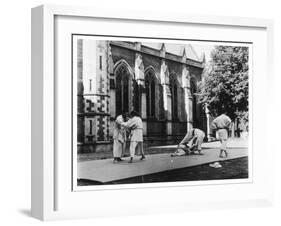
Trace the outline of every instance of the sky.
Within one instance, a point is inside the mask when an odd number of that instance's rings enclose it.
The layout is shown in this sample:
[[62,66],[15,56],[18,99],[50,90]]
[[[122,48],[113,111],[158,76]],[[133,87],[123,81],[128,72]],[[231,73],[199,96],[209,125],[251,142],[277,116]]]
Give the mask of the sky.
[[214,45],[199,45],[195,44],[197,45],[192,45],[194,49],[198,54],[200,56],[201,53],[205,53],[206,62],[208,62],[210,59],[211,52],[214,48]]

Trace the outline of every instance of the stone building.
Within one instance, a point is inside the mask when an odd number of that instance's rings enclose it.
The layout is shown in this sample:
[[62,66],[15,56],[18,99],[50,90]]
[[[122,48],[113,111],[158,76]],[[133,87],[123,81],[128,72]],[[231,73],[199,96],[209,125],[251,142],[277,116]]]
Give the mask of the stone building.
[[136,110],[140,113],[143,120],[145,146],[172,144],[179,142],[190,128],[195,127],[203,129],[207,133],[207,116],[202,107],[197,102],[196,98],[197,84],[201,80],[205,62],[205,56],[198,57],[191,45],[164,44],[117,41],[103,41],[88,39],[77,39],[77,65],[77,84],[77,101],[78,110],[77,114],[78,120],[77,130],[78,152],[88,152],[112,150],[112,137],[114,121],[117,115],[124,111]]

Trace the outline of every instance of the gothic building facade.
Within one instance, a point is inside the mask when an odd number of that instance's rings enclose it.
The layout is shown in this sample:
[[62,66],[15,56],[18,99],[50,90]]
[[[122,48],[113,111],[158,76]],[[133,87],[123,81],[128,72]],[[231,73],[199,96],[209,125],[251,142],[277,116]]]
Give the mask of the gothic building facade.
[[144,132],[144,141],[145,147],[155,145],[175,144],[180,141],[189,129],[193,127],[202,128],[208,135],[208,115],[198,103],[196,96],[198,82],[201,80],[205,62],[204,56],[198,57],[191,45],[163,44],[117,41],[109,41],[86,39],[77,39],[77,61],[74,65],[77,69],[77,130],[78,152],[112,151],[112,135],[115,118],[124,111],[128,112],[135,110],[140,113],[143,120]]

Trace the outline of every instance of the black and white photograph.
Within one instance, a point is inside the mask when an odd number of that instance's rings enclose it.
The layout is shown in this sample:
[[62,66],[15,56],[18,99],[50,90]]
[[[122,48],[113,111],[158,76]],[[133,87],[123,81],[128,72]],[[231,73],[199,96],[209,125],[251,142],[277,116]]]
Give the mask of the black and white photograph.
[[222,183],[238,180],[248,182],[251,177],[251,94],[251,58],[252,44],[216,41],[156,39],[73,34],[72,39],[72,105],[73,173],[74,171],[73,183],[76,188],[105,185],[188,182],[218,181]]

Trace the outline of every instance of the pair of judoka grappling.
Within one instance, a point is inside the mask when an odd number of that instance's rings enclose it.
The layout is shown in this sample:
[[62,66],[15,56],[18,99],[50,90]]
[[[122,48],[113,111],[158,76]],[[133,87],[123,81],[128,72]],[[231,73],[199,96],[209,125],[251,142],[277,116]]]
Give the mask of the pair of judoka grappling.
[[140,117],[136,111],[131,111],[130,115],[127,113],[123,113],[116,118],[114,130],[113,135],[113,151],[114,163],[122,161],[122,158],[121,158],[125,151],[126,145],[127,135],[127,131],[129,135],[128,139],[130,140],[130,158],[129,163],[133,163],[133,158],[134,160],[136,149],[141,155],[141,156],[140,160],[144,160],[145,158],[143,147],[143,125],[141,117]]
[[[140,161],[145,159],[143,147],[143,124],[141,118],[136,111],[132,111],[130,115],[128,113],[124,113],[120,115],[116,118],[113,136],[114,143],[113,144],[113,151],[114,163],[122,161],[122,158],[121,158],[125,151],[127,137],[126,135],[126,131],[129,131],[130,149],[130,158],[129,163],[132,163],[135,156],[136,148],[141,155]],[[205,137],[205,133],[201,130],[197,128],[192,128],[186,135],[183,139],[178,145],[176,151],[170,156],[181,156],[190,154],[194,154],[196,150],[201,156],[202,152],[202,144]],[[230,118],[224,114],[222,114],[215,119],[212,124],[212,127],[216,130],[219,135],[219,140],[221,141],[220,158],[224,152],[227,158],[226,144],[227,136],[227,131],[231,122]]]

